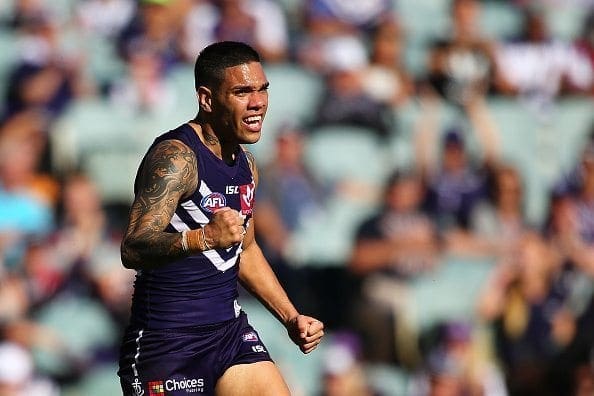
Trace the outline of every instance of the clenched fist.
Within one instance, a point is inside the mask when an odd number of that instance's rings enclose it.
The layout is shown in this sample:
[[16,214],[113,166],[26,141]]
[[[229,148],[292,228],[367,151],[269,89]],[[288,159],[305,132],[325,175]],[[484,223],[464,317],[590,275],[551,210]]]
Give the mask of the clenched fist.
[[242,241],[246,231],[244,224],[245,217],[235,210],[228,207],[223,207],[215,212],[210,222],[204,228],[204,230],[206,241],[209,247],[214,248],[228,248]]

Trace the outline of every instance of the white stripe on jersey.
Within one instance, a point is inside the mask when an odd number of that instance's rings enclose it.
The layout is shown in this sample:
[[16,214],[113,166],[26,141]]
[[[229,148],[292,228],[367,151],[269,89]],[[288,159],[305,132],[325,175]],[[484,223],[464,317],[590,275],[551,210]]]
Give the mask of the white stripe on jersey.
[[241,244],[237,250],[235,256],[228,260],[223,260],[221,256],[217,252],[216,250],[212,250],[204,251],[203,253],[212,263],[218,269],[223,272],[230,268],[234,265],[237,260],[238,255],[242,252]]
[[201,182],[199,189],[199,193],[203,196],[206,196],[212,193],[212,192],[210,189],[202,179]]
[[143,335],[143,329],[139,330],[138,336],[136,339],[136,344],[137,348],[136,349],[136,353],[134,357],[134,363],[132,363],[132,366],[134,377],[138,377],[137,365],[139,360],[140,354],[140,341]]
[[195,221],[199,224],[204,225],[208,223],[209,219],[193,201],[189,200],[181,204],[181,205],[187,212],[192,218]]
[[[215,249],[202,252],[217,269],[223,272],[232,267],[237,260],[237,258],[242,251],[242,242],[237,249],[236,254],[228,260],[224,260]],[[209,221],[208,217],[203,212],[191,199],[187,201],[180,204],[180,205],[192,218],[195,221],[202,226],[206,225]],[[170,225],[178,231],[190,230],[190,228],[175,212],[170,221]],[[208,195],[212,192],[205,182],[201,181],[199,191],[202,196]],[[231,250],[234,247],[230,247],[227,251]]]
[[189,226],[185,223],[183,221],[176,213],[174,213],[170,222],[171,226],[174,228],[179,232],[185,231],[186,230],[190,230]]

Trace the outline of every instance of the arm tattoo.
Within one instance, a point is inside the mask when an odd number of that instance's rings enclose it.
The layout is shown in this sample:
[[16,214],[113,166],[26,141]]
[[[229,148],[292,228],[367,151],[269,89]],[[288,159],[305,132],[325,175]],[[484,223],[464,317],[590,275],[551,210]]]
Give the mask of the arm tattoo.
[[197,166],[195,154],[184,144],[176,140],[166,140],[156,145],[147,156],[139,176],[139,190],[131,208],[129,223],[122,245],[122,261],[129,268],[149,268],[172,261],[185,255],[181,245],[181,238],[179,233],[168,233],[164,231],[170,221],[181,198],[195,190],[197,186]]

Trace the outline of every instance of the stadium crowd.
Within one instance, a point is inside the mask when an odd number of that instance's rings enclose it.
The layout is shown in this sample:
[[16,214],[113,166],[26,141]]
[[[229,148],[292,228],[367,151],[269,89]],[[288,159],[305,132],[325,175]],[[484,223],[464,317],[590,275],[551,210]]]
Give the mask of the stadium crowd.
[[[247,41],[260,52],[271,82],[269,111],[261,141],[252,148],[260,167],[260,185],[256,197],[257,237],[278,276],[297,305],[325,321],[330,336],[312,356],[284,360],[291,345],[278,345],[264,323],[261,332],[297,395],[552,395],[594,395],[594,1],[588,0],[3,0],[0,4],[0,352],[0,395],[105,395],[119,392],[115,368],[122,329],[127,321],[134,272],[123,268],[119,256],[120,240],[132,192],[132,175],[152,138],[195,115],[192,68],[197,52],[215,40]],[[304,371],[299,359],[310,359],[310,368]]]

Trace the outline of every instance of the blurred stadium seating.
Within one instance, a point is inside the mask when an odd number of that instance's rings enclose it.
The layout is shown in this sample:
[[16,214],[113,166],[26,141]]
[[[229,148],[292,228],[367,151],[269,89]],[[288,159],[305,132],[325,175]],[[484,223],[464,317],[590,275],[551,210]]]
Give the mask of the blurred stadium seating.
[[[414,140],[416,123],[423,110],[416,97],[394,109],[395,129],[386,141],[378,141],[373,132],[358,127],[334,126],[307,129],[306,159],[319,180],[330,187],[324,212],[302,223],[290,242],[290,257],[295,266],[312,268],[343,267],[349,255],[356,227],[360,221],[376,209],[378,193],[387,174],[393,169],[410,167],[415,163]],[[76,100],[54,123],[49,134],[53,169],[57,176],[81,168],[98,184],[104,204],[128,204],[132,198],[132,181],[141,157],[156,135],[194,117],[196,109],[192,64],[176,66],[167,76],[167,82],[175,91],[176,105],[173,111],[161,114],[149,114],[116,107],[103,96]],[[544,112],[535,110],[518,98],[490,97],[487,103],[500,133],[503,159],[517,166],[525,181],[527,215],[534,224],[542,225],[548,208],[549,190],[561,174],[573,169],[594,123],[594,102],[590,96],[558,99]],[[413,281],[409,308],[420,332],[445,319],[474,317],[475,302],[493,262],[486,260],[464,260],[446,256],[440,267]],[[84,363],[85,356],[106,343],[113,342],[118,330],[103,308],[90,299],[56,301],[39,311],[35,319],[51,328],[69,349],[59,352],[36,351],[37,364],[43,372],[59,375],[60,370],[74,361]],[[261,141],[250,149],[262,165],[270,160],[275,136],[285,123],[309,127],[324,86],[324,78],[292,61],[264,65],[270,84],[270,102]],[[284,328],[255,300],[245,297],[242,304],[297,395],[316,395],[319,388],[323,349],[305,358],[287,339]],[[422,77],[426,71],[427,49],[432,40],[444,36],[450,27],[449,0],[395,0],[397,18],[402,24],[405,36],[405,66],[414,77]],[[103,38],[78,36],[77,31],[64,29],[65,45],[85,49],[89,60],[88,72],[99,85],[109,84],[125,73],[125,62],[117,56],[114,42]],[[502,40],[514,36],[520,30],[521,14],[510,1],[485,1],[481,24],[486,35]],[[91,369],[77,382],[63,388],[63,396],[113,395],[120,391],[112,362]],[[555,37],[566,39],[576,38],[586,13],[579,6],[550,1],[547,17]],[[409,380],[408,373],[392,366],[368,365],[370,381],[386,395],[404,395]],[[18,57],[18,36],[4,26],[0,31],[0,89],[3,93],[8,83],[8,73]],[[466,122],[458,107],[445,102],[438,116],[441,131],[451,126]],[[64,21],[70,17],[76,0],[47,1]],[[279,0],[289,16],[298,17],[305,0]],[[0,18],[11,14],[13,0],[0,0]],[[290,20],[291,27],[299,30],[298,20]]]

